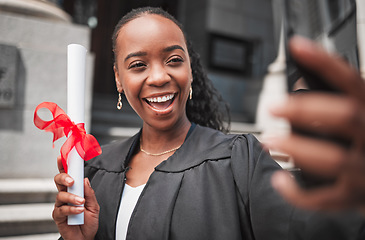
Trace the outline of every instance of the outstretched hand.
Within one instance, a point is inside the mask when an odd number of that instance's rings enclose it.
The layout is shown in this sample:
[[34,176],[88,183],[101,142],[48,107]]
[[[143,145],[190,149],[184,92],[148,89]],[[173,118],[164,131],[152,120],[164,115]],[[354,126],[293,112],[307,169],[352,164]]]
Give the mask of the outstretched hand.
[[277,149],[288,154],[293,157],[296,166],[305,172],[336,180],[333,184],[312,189],[302,189],[289,174],[283,171],[273,174],[272,185],[290,202],[300,207],[316,210],[334,210],[355,208],[365,213],[365,83],[359,73],[337,56],[329,55],[321,48],[308,40],[295,36],[290,42],[290,47],[292,55],[300,64],[324,78],[330,84],[341,90],[343,94],[315,93],[298,94],[290,97],[285,104],[272,108],[272,113],[277,116],[285,118],[293,125],[314,132],[339,137],[350,142],[350,147],[345,147],[332,142],[293,133],[286,137],[276,139],[268,144],[270,148]]
[[[60,173],[55,176],[54,180],[59,192],[57,196],[53,213],[53,218],[63,239],[67,240],[70,239],[93,239],[98,229],[99,207],[93,190],[88,179],[84,179],[84,198],[72,194],[67,192],[67,187],[73,186],[74,182],[73,180],[64,170],[59,156],[57,162]],[[84,212],[84,225],[67,225],[67,216],[81,213]],[[84,204],[84,207],[67,205],[69,204],[76,205]]]

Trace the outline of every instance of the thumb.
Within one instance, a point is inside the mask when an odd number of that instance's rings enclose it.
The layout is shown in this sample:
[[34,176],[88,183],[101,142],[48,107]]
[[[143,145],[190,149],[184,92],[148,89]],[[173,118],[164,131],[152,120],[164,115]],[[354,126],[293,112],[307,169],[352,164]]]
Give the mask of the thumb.
[[85,178],[84,181],[84,186],[85,208],[90,211],[93,212],[99,212],[99,205],[96,198],[95,193],[91,186],[90,182],[88,178]]

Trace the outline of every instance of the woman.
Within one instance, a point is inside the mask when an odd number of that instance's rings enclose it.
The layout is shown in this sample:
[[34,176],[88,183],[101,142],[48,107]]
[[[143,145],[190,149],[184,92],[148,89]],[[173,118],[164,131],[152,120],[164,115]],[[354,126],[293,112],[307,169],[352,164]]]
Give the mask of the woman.
[[[290,206],[275,192],[270,183],[271,175],[280,168],[261,147],[257,140],[251,135],[227,135],[218,130],[224,130],[222,116],[216,112],[221,99],[202,73],[196,56],[188,45],[180,26],[175,19],[160,9],[150,8],[142,8],[131,12],[121,19],[117,26],[113,37],[115,58],[114,70],[118,92],[124,94],[132,107],[143,120],[143,127],[138,134],[124,141],[113,143],[103,148],[103,154],[85,164],[85,200],[65,192],[66,186],[73,185],[73,180],[65,174],[59,162],[60,173],[54,178],[59,190],[53,215],[63,239],[286,239],[296,236],[318,236],[317,228],[303,231],[304,221],[312,219],[312,215],[301,213]],[[85,224],[81,226],[67,226],[66,215],[79,213],[85,211]],[[357,231],[358,225],[352,222],[352,228],[336,228],[336,237],[347,237]],[[85,203],[85,207],[72,207],[66,203],[79,204]],[[293,219],[293,227],[289,225]],[[315,217],[316,221],[322,217]]]

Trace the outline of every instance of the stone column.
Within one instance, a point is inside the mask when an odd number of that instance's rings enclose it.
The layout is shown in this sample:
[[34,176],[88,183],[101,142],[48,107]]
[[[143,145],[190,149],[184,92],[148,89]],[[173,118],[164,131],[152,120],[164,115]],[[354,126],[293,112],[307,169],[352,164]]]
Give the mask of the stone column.
[[[0,0],[0,50],[0,107],[0,178],[46,178],[53,177],[57,172],[56,158],[60,154],[59,150],[66,138],[61,139],[56,142],[54,150],[52,146],[52,134],[40,130],[33,125],[33,116],[35,108],[38,104],[45,101],[54,102],[66,111],[67,77],[67,45],[71,43],[81,44],[90,50],[90,31],[87,27],[72,24],[70,17],[55,5],[46,1],[24,0]],[[86,128],[90,129],[93,56],[89,51],[87,56],[86,79]],[[42,117],[49,119],[51,114]]]
[[358,48],[359,54],[360,68],[361,74],[364,79],[365,79],[365,1],[361,0],[356,0],[357,8],[357,28]]
[[278,104],[286,99],[288,94],[287,86],[286,69],[286,63],[283,33],[283,31],[281,30],[278,53],[277,57],[273,63],[269,65],[268,69],[268,73],[264,79],[262,91],[260,93],[259,101],[256,118],[256,126],[259,131],[261,131],[261,138],[286,134],[290,129],[289,125],[285,120],[275,117],[270,114],[269,109],[272,104]]
[[[264,78],[262,89],[260,93],[256,115],[256,128],[261,134],[257,137],[264,143],[267,138],[288,134],[290,130],[290,125],[286,120],[272,116],[269,111],[270,106],[274,104],[278,104],[286,99],[288,94],[286,71],[286,62],[282,18],[283,0],[273,0],[272,2],[274,21],[273,27],[275,28],[277,47],[277,58],[268,66],[268,72]],[[270,149],[270,154],[285,170],[294,167],[289,156],[281,152]]]

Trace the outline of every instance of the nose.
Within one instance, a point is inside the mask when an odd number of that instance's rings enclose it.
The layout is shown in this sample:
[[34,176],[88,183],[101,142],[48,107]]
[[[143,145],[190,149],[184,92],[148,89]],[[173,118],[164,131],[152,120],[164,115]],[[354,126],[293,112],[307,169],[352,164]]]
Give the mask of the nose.
[[156,86],[159,87],[163,86],[170,81],[170,77],[164,66],[161,64],[155,64],[151,66],[148,77],[146,83],[152,86]]

